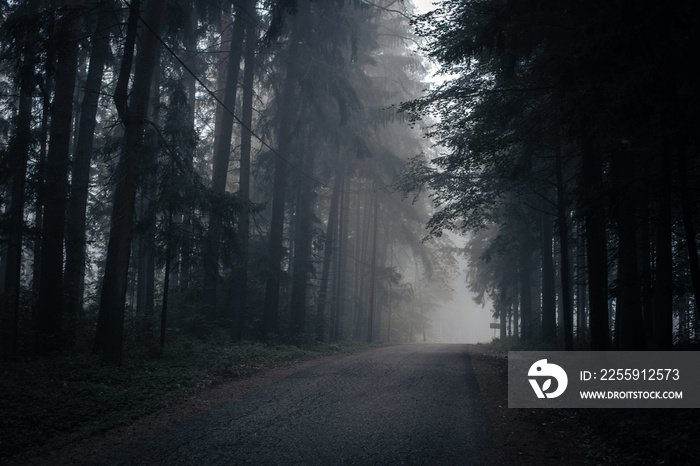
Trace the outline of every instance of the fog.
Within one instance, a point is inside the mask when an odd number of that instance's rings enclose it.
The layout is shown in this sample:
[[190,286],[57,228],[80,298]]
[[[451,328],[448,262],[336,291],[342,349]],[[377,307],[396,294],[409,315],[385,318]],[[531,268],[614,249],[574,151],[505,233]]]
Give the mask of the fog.
[[[467,278],[467,262],[461,254],[456,254],[457,272],[449,286],[453,290],[451,299],[439,305],[435,311],[430,317],[432,321],[432,328],[428,335],[432,340],[453,343],[470,343],[489,342],[495,335],[494,330],[490,329],[490,324],[493,320],[491,303],[487,298],[484,305],[476,303],[472,292],[468,289]],[[466,241],[464,237],[448,233],[447,235],[458,249],[462,249]]]
[[491,307],[488,301],[484,307],[475,302],[470,291],[466,288],[466,275],[463,271],[453,281],[454,299],[439,307],[432,316],[432,328],[427,337],[439,341],[453,343],[471,343],[488,342],[494,337],[493,330],[488,327],[492,320],[491,313]]

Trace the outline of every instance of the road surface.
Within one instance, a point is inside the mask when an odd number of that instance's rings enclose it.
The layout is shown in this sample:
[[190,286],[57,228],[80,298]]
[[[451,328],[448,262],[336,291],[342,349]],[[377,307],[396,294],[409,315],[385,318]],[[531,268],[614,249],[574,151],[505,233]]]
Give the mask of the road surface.
[[465,345],[436,345],[393,346],[357,352],[296,373],[199,414],[171,428],[159,431],[91,464],[110,465],[226,465],[249,464],[293,465],[363,465],[386,464],[467,465],[498,464],[498,454],[492,442],[482,401]]

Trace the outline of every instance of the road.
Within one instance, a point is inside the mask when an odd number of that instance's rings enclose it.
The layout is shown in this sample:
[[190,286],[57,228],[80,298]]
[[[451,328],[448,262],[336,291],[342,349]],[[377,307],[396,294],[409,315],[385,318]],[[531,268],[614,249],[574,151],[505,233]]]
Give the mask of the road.
[[492,443],[484,408],[465,345],[435,345],[392,346],[357,352],[298,372],[253,391],[234,401],[223,403],[175,426],[134,442],[126,449],[91,464],[103,465],[211,465],[264,464],[292,465],[457,464],[471,465],[498,464],[498,453]]

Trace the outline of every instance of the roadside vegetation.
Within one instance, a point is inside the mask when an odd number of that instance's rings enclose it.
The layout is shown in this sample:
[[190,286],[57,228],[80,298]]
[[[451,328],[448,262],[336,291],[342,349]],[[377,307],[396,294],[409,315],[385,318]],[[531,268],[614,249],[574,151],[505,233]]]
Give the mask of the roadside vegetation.
[[[569,432],[571,436],[577,438],[588,464],[652,465],[663,464],[685,465],[696,464],[700,461],[700,435],[697,428],[700,418],[698,410],[686,409],[554,409],[536,411],[559,412],[557,425],[550,425],[549,429]],[[508,351],[552,351],[563,350],[563,344],[547,343],[537,340],[522,340],[514,338],[493,339],[490,343],[477,344],[506,363]]]
[[20,460],[112,428],[130,423],[143,416],[180,402],[197,393],[225,382],[250,375],[262,369],[325,355],[356,350],[368,345],[356,342],[318,343],[298,346],[276,345],[254,342],[231,343],[227,338],[210,338],[206,340],[182,336],[172,341],[161,355],[147,347],[132,349],[121,365],[103,365],[98,363],[96,356],[84,354],[70,354],[48,358],[5,361],[0,362],[0,392],[3,398],[0,409],[0,464],[10,459]]

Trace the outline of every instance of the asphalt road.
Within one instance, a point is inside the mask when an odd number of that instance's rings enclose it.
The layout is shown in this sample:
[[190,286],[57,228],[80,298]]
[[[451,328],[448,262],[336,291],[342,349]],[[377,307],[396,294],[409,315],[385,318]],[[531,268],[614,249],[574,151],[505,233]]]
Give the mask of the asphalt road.
[[93,464],[112,465],[214,465],[261,464],[298,465],[388,464],[465,465],[498,464],[498,454],[492,442],[484,409],[465,345],[404,345],[362,351],[304,370],[248,393],[236,401],[224,403],[170,428],[131,444],[129,448]]

